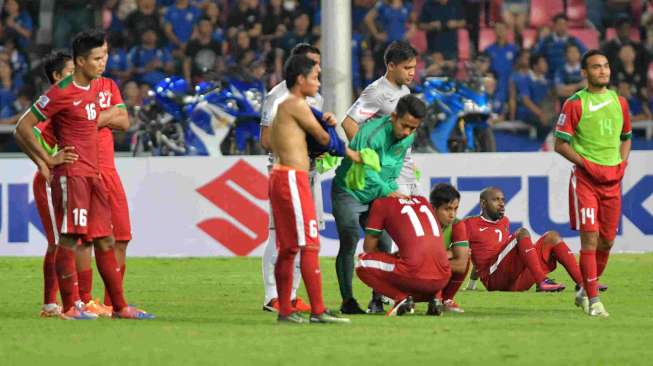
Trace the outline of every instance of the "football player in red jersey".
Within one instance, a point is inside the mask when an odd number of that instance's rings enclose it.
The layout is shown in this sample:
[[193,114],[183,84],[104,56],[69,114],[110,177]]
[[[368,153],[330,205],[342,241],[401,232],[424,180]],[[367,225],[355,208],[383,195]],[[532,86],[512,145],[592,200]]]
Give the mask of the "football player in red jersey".
[[[440,315],[443,305],[435,299],[440,299],[442,290],[447,284],[451,275],[450,265],[442,239],[440,226],[434,216],[433,209],[426,198],[415,196],[403,198],[384,197],[374,200],[370,210],[364,242],[364,253],[360,254],[356,269],[356,273],[362,281],[379,293],[394,300],[394,306],[387,314],[388,316],[401,315],[413,312],[414,302],[429,302],[428,315]],[[387,232],[399,248],[398,254],[392,254],[381,252],[378,247],[379,237],[383,229]]]
[[[19,120],[17,130],[30,150],[47,164],[39,167],[41,173],[51,185],[56,224],[61,234],[55,256],[56,269],[63,305],[62,318],[67,319],[89,319],[94,318],[84,311],[79,295],[75,258],[76,242],[86,236],[93,237],[96,248],[96,260],[98,268],[112,299],[115,317],[135,319],[151,319],[152,315],[129,306],[124,298],[120,270],[114,254],[110,210],[106,188],[99,176],[97,149],[98,133],[98,93],[92,86],[92,80],[100,76],[104,70],[106,62],[105,36],[103,32],[92,30],[80,33],[73,39],[73,58],[75,65],[75,72],[47,91]],[[51,176],[50,168],[54,166],[54,160],[37,141],[31,129],[38,123],[50,117],[57,142],[63,146],[72,146],[80,158],[73,162],[56,166]]]
[[[92,88],[97,91],[100,114],[98,118],[98,164],[100,172],[100,177],[107,189],[111,211],[111,217],[113,233],[115,240],[114,250],[117,263],[121,270],[121,278],[124,279],[126,267],[125,262],[127,244],[131,239],[131,229],[127,199],[119,176],[115,166],[114,155],[114,145],[112,129],[125,130],[129,129],[129,119],[119,88],[111,78],[99,77],[91,82]],[[87,309],[101,316],[112,316],[111,297],[106,289],[103,303],[92,299],[92,271],[91,264],[92,238],[87,237],[85,242],[78,248],[76,261],[78,274],[80,297],[85,304]],[[104,48],[108,48],[106,42]]]
[[[40,313],[40,317],[53,317],[61,315],[61,308],[57,303],[58,285],[55,266],[55,254],[58,235],[52,210],[51,191],[43,176],[37,171],[34,177],[32,185],[35,203],[41,220],[48,245],[45,253],[43,266],[44,282],[44,300]],[[72,58],[67,52],[55,51],[44,58],[43,63],[44,74],[52,86],[73,72],[74,66]],[[66,149],[58,150],[51,123],[47,120],[39,123],[34,128],[34,133],[38,141],[50,155],[62,154],[69,155],[68,160],[62,162],[73,162],[76,157],[72,149]],[[28,155],[38,167],[45,164],[37,155],[31,154],[18,134],[16,138],[17,143]]]
[[561,263],[565,268],[576,284],[580,284],[582,280],[574,255],[562,240],[557,232],[551,231],[545,233],[533,246],[529,231],[523,227],[511,234],[509,230],[510,223],[505,214],[505,200],[503,192],[499,188],[489,187],[482,191],[480,197],[481,215],[467,218],[465,222],[472,255],[472,261],[482,282],[489,291],[526,291],[536,284],[537,291],[552,292],[564,290],[565,286],[557,283],[546,277],[546,274],[554,270],[557,263]]

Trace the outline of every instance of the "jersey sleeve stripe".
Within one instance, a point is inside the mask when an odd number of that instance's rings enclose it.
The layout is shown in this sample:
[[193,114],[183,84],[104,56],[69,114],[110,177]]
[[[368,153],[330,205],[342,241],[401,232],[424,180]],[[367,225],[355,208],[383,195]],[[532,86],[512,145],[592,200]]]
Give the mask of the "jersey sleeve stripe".
[[624,141],[630,140],[632,137],[632,131],[629,131],[629,132],[621,134],[621,140]]
[[469,245],[468,241],[460,241],[456,242],[453,242],[450,247],[469,247]]
[[36,116],[39,121],[44,121],[48,119],[42,111],[40,111],[38,107],[35,104],[31,106],[30,111]]
[[381,234],[382,230],[378,229],[372,228],[367,227],[365,230],[366,233],[371,235],[378,236]]
[[572,137],[569,133],[563,132],[565,131],[556,130],[554,134],[554,136],[568,142],[571,142]]
[[118,104],[114,105],[120,109],[126,109],[126,105],[123,103]]

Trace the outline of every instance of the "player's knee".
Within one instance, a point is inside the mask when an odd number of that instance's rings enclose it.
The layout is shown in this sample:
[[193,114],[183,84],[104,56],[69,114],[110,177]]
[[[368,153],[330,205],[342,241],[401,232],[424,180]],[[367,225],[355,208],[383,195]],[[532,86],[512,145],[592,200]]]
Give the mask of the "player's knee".
[[110,249],[113,249],[114,244],[114,240],[112,236],[109,236],[105,237],[94,239],[93,243],[95,248],[104,251],[106,251]]
[[523,238],[530,237],[530,235],[529,231],[525,228],[521,227],[523,228],[518,229],[516,235],[517,233],[517,239],[520,240]]
[[545,233],[543,237],[544,237],[547,243],[552,244],[557,244],[562,241],[560,234],[556,231],[549,231]]
[[283,258],[287,258],[293,256],[294,256],[299,252],[299,248],[297,247],[292,247],[288,248],[280,248],[278,253],[278,257],[279,259]]

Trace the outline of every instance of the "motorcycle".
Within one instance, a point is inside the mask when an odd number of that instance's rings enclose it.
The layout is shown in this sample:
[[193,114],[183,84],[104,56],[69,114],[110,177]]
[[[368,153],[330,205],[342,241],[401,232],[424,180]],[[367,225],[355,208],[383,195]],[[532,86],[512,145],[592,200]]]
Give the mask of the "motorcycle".
[[212,81],[199,83],[191,94],[184,78],[176,76],[166,78],[156,85],[150,93],[150,100],[136,111],[136,121],[132,142],[132,154],[137,155],[148,153],[155,156],[166,155],[201,155],[208,156],[231,155],[251,155],[264,153],[259,143],[259,130],[260,112],[265,91],[262,81],[248,79],[236,73],[229,77],[216,78]]
[[427,113],[420,128],[417,133],[414,149],[415,152],[480,152],[497,151],[493,133],[489,123],[491,108],[488,95],[485,91],[482,77],[473,77],[465,82],[459,81],[449,77],[431,77],[426,79],[420,88],[422,100],[427,104]]

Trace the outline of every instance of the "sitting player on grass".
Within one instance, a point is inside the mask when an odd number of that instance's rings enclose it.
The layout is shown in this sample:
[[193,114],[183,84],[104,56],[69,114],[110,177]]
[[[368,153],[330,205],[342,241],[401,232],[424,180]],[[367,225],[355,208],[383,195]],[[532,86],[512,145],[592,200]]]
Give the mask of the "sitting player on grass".
[[481,215],[464,219],[472,255],[472,261],[484,286],[490,291],[526,291],[536,284],[538,292],[555,292],[564,290],[565,286],[547,278],[546,274],[552,272],[558,263],[562,264],[576,284],[581,284],[582,280],[579,267],[573,254],[563,241],[558,233],[554,231],[547,232],[533,245],[529,231],[523,227],[511,234],[509,230],[509,219],[504,216],[505,208],[505,200],[503,192],[497,187],[487,187],[480,195]]

